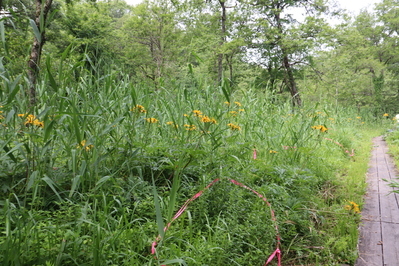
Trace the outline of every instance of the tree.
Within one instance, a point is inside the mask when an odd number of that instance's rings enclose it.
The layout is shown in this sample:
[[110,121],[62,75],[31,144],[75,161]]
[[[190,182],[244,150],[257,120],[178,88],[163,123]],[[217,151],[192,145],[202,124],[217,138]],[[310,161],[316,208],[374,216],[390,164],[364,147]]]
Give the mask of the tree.
[[28,62],[29,95],[29,101],[31,106],[35,105],[37,100],[36,97],[36,89],[37,77],[39,73],[39,66],[43,47],[46,41],[46,37],[45,32],[48,21],[48,15],[50,11],[52,4],[52,0],[46,0],[45,2],[42,0],[36,0],[35,12],[35,16],[33,22],[31,19],[31,23],[34,33],[34,38]]
[[126,18],[124,24],[119,30],[120,42],[119,44],[123,50],[124,56],[131,62],[130,65],[139,73],[144,77],[151,80],[156,88],[160,88],[161,80],[170,75],[176,68],[176,63],[178,56],[180,32],[174,19],[175,15],[172,11],[170,4],[165,2],[159,3],[153,3],[145,2],[133,8],[130,16]]
[[308,17],[302,24],[294,19],[291,13],[294,9],[300,7],[305,8],[307,12],[312,12],[315,14],[323,13],[326,9],[324,2],[315,0],[311,1],[303,0],[296,1],[290,0],[255,0],[249,4],[254,8],[253,20],[257,22],[254,26],[257,30],[251,46],[257,50],[263,60],[259,62],[264,64],[269,76],[272,80],[274,86],[277,78],[283,77],[283,82],[290,92],[293,106],[301,106],[302,102],[298,88],[296,78],[297,66],[309,63],[309,55],[314,45],[314,41],[316,37],[321,31],[325,23],[322,18],[312,17]]
[[[318,53],[314,58],[315,64],[319,74],[318,77],[312,77],[308,74],[305,87],[308,87],[307,96],[317,101],[321,101],[324,99],[334,99],[337,105],[356,106],[359,110],[364,107],[373,109],[380,112],[383,110],[387,111],[395,109],[397,104],[397,85],[394,84],[397,80],[394,66],[390,64],[395,62],[395,47],[390,36],[385,34],[386,25],[380,20],[376,14],[363,11],[351,22],[336,26],[335,30],[331,35],[332,41],[327,49]],[[316,89],[317,82],[319,85]]]

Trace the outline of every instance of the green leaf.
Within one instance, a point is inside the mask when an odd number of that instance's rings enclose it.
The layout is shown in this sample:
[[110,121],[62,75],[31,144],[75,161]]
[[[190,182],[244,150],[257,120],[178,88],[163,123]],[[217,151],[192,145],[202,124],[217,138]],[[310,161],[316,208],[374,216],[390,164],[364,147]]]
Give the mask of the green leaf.
[[48,176],[44,176],[42,179],[52,190],[58,198],[61,202],[62,200],[62,199],[57,190],[56,189],[56,185]]
[[0,157],[0,160],[2,160],[7,156],[9,156],[11,160],[14,160],[12,161],[17,162],[17,159],[13,156],[12,152],[13,152],[18,149],[23,145],[24,145],[24,143],[20,143],[18,144],[11,149],[7,148],[9,147],[5,145],[3,146],[3,150],[7,153],[5,154],[4,155]]
[[106,176],[102,177],[99,181],[97,181],[95,188],[95,190],[99,189],[103,184],[109,180],[112,176]]
[[27,184],[26,191],[29,191],[31,189],[35,182],[38,175],[38,171],[34,171],[29,175]]
[[69,192],[69,198],[71,198],[76,190],[79,184],[81,179],[81,175],[76,175],[72,180],[72,184],[71,188]]
[[152,178],[153,186],[153,191],[154,201],[156,213],[156,217],[158,232],[161,238],[162,240],[164,236],[164,224],[161,209],[158,197],[158,193],[157,193],[155,184],[154,177]]
[[173,259],[171,260],[167,260],[162,262],[162,265],[166,264],[164,265],[178,263],[182,265],[187,265],[185,261],[181,259]]
[[58,87],[56,82],[51,72],[51,57],[47,57],[46,60],[46,66],[48,77],[50,84],[50,85],[56,93],[58,91]]
[[5,37],[5,32],[4,21],[1,20],[0,23],[0,33],[1,41],[3,45],[3,49],[4,49],[6,54],[8,55],[8,48]]
[[14,82],[11,83],[9,89],[9,94],[7,98],[7,102],[8,104],[15,100],[15,95],[19,92],[20,88],[20,86],[17,86],[18,83],[21,77],[21,75],[20,75],[15,78]]
[[41,42],[41,35],[40,31],[37,26],[34,20],[30,19],[29,21],[31,26],[32,27],[35,38],[37,39],[40,44]]
[[51,122],[47,123],[47,121],[46,121],[44,129],[44,137],[43,141],[46,142],[50,136],[54,126],[55,122],[55,120],[51,120]]

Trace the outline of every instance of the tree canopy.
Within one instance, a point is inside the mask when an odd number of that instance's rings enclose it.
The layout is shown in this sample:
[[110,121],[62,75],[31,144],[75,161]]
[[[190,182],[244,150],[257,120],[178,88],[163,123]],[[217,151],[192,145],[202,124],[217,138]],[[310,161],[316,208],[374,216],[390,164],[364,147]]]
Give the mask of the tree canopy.
[[[384,0],[371,11],[362,11],[359,15],[352,17],[333,7],[332,1],[316,0],[309,1],[275,0],[241,0],[195,1],[177,0],[163,1],[151,0],[132,7],[120,0],[108,1],[37,1],[35,6],[31,1],[9,1],[1,1],[2,16],[1,21],[2,43],[1,56],[3,64],[15,75],[29,73],[31,83],[35,83],[33,72],[39,76],[45,67],[56,77],[56,68],[46,64],[46,58],[51,58],[51,64],[57,64],[60,58],[68,59],[71,65],[83,65],[87,71],[101,75],[112,69],[126,73],[134,82],[148,84],[155,89],[165,89],[173,83],[184,87],[200,89],[204,86],[226,83],[233,89],[255,88],[259,90],[273,92],[277,101],[290,100],[293,105],[301,106],[306,101],[325,100],[339,104],[395,110],[398,98],[397,83],[399,55],[397,51],[399,21],[396,15],[398,11],[398,0]],[[332,24],[327,21],[334,16],[339,16],[342,22]],[[38,59],[32,58],[33,50],[36,44]],[[33,38],[41,42],[35,44]],[[26,67],[27,60],[31,65]]]

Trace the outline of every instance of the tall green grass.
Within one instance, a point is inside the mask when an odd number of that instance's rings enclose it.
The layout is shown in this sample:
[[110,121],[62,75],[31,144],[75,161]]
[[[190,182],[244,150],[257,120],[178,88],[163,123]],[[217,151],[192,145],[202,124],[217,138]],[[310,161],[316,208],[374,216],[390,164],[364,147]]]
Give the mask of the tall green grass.
[[[268,209],[260,199],[247,191],[226,182],[216,184],[190,205],[187,211],[175,221],[168,231],[163,232],[163,227],[185,201],[215,179],[234,179],[251,187],[267,197],[275,213],[280,231],[284,265],[319,263],[330,265],[355,262],[356,252],[358,214],[344,209],[348,200],[360,202],[365,185],[352,189],[364,176],[364,167],[370,135],[364,134],[377,125],[381,128],[388,127],[390,122],[350,109],[316,105],[293,110],[289,103],[277,105],[271,100],[274,96],[262,93],[253,88],[231,89],[227,82],[219,86],[204,86],[200,89],[176,87],[155,90],[147,86],[133,83],[128,76],[114,69],[88,71],[83,63],[68,64],[67,51],[56,64],[47,58],[37,90],[39,102],[34,109],[26,110],[25,81],[21,76],[9,76],[6,68],[2,67],[0,100],[1,104],[1,196],[2,213],[0,245],[0,261],[2,265],[152,265],[170,264],[191,265],[261,265],[276,247],[276,236]],[[159,233],[162,237],[155,258],[149,249]],[[27,115],[33,115],[44,127],[27,122]],[[349,169],[360,160],[359,172]],[[329,129],[323,132],[314,126],[323,126]],[[254,148],[258,158],[253,159]],[[349,156],[353,148],[356,155]]]

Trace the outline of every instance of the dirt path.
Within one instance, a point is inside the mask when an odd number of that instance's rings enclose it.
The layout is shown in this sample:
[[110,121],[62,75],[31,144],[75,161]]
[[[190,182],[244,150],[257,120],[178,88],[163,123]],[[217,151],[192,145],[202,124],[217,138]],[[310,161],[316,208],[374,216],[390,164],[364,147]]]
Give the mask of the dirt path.
[[378,137],[373,140],[374,145],[367,178],[368,188],[362,213],[362,224],[360,229],[359,248],[359,257],[355,265],[358,266],[399,266],[399,194],[394,193],[388,194],[392,190],[383,179],[389,180],[396,178],[398,174],[395,169],[393,161],[387,153],[388,148],[382,137]]

